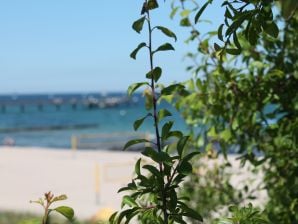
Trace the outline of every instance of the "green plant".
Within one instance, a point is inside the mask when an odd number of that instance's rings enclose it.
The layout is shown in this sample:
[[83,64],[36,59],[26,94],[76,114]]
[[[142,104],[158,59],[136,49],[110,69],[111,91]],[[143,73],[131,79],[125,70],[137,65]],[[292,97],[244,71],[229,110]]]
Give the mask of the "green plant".
[[44,194],[44,198],[39,198],[38,200],[29,202],[34,203],[40,204],[43,208],[44,210],[44,214],[42,220],[42,224],[49,224],[49,221],[50,215],[52,212],[56,212],[64,216],[67,220],[72,221],[73,221],[74,216],[74,212],[73,209],[67,206],[59,206],[55,208],[51,208],[52,204],[59,201],[66,200],[68,196],[64,195],[56,196],[56,197],[50,192],[48,192]]
[[[157,83],[162,74],[162,68],[154,66],[154,56],[158,53],[163,51],[174,50],[173,46],[169,43],[165,43],[154,49],[152,45],[153,31],[160,31],[167,36],[176,40],[176,36],[172,31],[165,27],[161,26],[156,26],[152,27],[152,23],[150,15],[151,10],[158,8],[158,4],[156,0],[145,0],[142,9],[142,17],[133,23],[132,28],[140,34],[146,21],[148,28],[148,43],[143,42],[129,55],[135,60],[139,50],[143,48],[147,48],[149,52],[150,71],[145,75],[149,82],[142,82],[131,85],[128,89],[129,96],[142,85],[148,87],[145,93],[146,99],[146,108],[149,112],[146,116],[135,121],[134,128],[136,130],[141,126],[144,120],[149,118],[153,119],[153,123],[155,134],[155,142],[144,139],[135,139],[126,143],[124,150],[135,144],[143,143],[147,144],[142,153],[145,157],[151,158],[151,163],[143,165],[143,160],[139,159],[135,166],[136,177],[125,187],[118,191],[130,191],[131,193],[123,197],[122,206],[123,210],[112,215],[110,219],[110,223],[121,223],[124,219],[127,224],[136,216],[141,223],[186,223],[186,218],[191,218],[202,222],[202,217],[195,211],[188,207],[185,203],[185,198],[182,198],[177,195],[179,188],[185,177],[192,172],[192,167],[190,160],[200,152],[188,152],[186,147],[189,137],[183,135],[181,131],[172,130],[173,121],[164,122],[163,118],[172,116],[169,110],[163,109],[158,110],[158,97],[171,94],[174,90],[179,89],[181,94],[183,94],[183,88],[179,85],[171,85],[160,90],[161,85]],[[174,145],[176,149],[174,153],[169,152],[170,145]],[[178,139],[173,143],[167,144],[168,139]],[[162,124],[161,132],[158,127]]]
[[245,207],[230,206],[229,209],[232,214],[232,217],[228,218],[222,218],[217,221],[217,224],[267,224],[269,223],[264,214],[263,214],[258,210],[254,208],[253,208],[252,204],[249,204],[247,207],[243,206]]
[[174,103],[181,112],[192,129],[191,137],[193,145],[208,153],[216,151],[222,152],[227,158],[229,152],[236,152],[240,154],[243,163],[249,161],[256,167],[262,165],[265,177],[264,185],[268,192],[269,200],[266,206],[266,211],[271,223],[297,223],[298,173],[298,145],[297,141],[298,131],[298,97],[297,93],[298,79],[298,56],[296,48],[298,41],[297,29],[298,25],[297,1],[290,0],[286,1],[246,1],[242,0],[230,1],[223,1],[222,5],[225,9],[224,20],[215,32],[211,30],[205,35],[201,35],[192,21],[200,23],[200,19],[204,10],[210,6],[213,1],[208,1],[200,8],[196,2],[193,8],[189,9],[185,8],[186,3],[195,1],[179,1],[182,5],[174,6],[172,16],[179,11],[188,10],[189,13],[180,13],[183,17],[180,24],[191,29],[189,42],[193,41],[197,42],[198,49],[187,54],[187,58],[191,59],[192,64],[186,68],[193,74],[192,78],[184,83],[189,95],[181,97],[176,93]]

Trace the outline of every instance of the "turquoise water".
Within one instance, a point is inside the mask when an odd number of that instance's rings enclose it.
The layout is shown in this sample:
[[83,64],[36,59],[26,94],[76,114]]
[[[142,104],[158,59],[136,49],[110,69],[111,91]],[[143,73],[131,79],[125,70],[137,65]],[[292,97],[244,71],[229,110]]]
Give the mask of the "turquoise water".
[[[134,132],[133,127],[133,121],[149,113],[144,110],[144,103],[141,95],[136,95],[137,102],[129,102],[112,107],[102,108],[90,108],[83,104],[79,104],[74,108],[69,104],[62,104],[58,109],[53,105],[44,105],[41,110],[36,104],[28,104],[24,103],[25,107],[21,107],[21,102],[42,102],[54,97],[58,97],[63,100],[72,98],[83,99],[87,97],[87,94],[58,94],[54,95],[29,95],[7,96],[0,96],[0,144],[4,144],[7,139],[13,139],[15,145],[20,146],[36,146],[58,148],[71,148],[71,136],[75,135],[79,136],[83,134],[93,134]],[[163,102],[160,107],[165,107],[173,112],[176,128],[185,128],[184,122],[171,106]],[[139,131],[153,133],[153,129],[152,120],[149,118],[144,122],[144,126]],[[88,94],[96,97],[107,98],[112,96],[125,97],[125,93],[115,93],[102,96],[95,94]],[[4,109],[2,105],[6,105]]]

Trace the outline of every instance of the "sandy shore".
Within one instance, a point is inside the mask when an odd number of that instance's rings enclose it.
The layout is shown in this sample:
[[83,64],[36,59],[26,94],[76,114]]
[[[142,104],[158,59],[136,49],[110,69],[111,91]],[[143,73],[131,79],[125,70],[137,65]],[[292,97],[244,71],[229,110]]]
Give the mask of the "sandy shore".
[[11,148],[5,147],[0,147],[0,178],[1,182],[0,193],[0,210],[27,211],[37,213],[43,211],[38,205],[29,203],[29,201],[37,199],[43,195],[46,191],[51,191],[56,195],[63,194],[67,194],[68,198],[63,204],[73,207],[78,218],[89,218],[103,208],[119,209],[121,201],[121,195],[117,194],[117,190],[126,184],[131,179],[134,165],[140,153],[101,151],[92,151],[82,150],[74,152],[69,149],[61,149],[57,150],[53,149],[15,147]]
[[[27,211],[37,213],[43,211],[38,205],[29,203],[29,201],[37,199],[43,195],[46,191],[51,191],[56,195],[63,194],[67,194],[68,198],[63,204],[73,207],[78,218],[83,219],[92,217],[99,211],[103,209],[108,208],[115,210],[119,209],[122,195],[117,193],[118,188],[125,186],[131,180],[133,173],[135,161],[140,157],[140,153],[126,152],[114,152],[101,150],[95,151],[80,150],[75,152],[69,149],[55,149],[16,147],[11,148],[7,147],[0,147],[0,178],[1,182],[0,193],[0,210]],[[230,182],[235,188],[239,188],[248,180],[255,175],[243,168],[239,169],[239,161],[233,156],[229,159],[232,165],[230,172],[235,173]],[[261,182],[262,178],[259,173],[257,177],[257,183]],[[261,192],[260,197],[266,198],[265,192]],[[207,167],[214,166],[209,161]]]

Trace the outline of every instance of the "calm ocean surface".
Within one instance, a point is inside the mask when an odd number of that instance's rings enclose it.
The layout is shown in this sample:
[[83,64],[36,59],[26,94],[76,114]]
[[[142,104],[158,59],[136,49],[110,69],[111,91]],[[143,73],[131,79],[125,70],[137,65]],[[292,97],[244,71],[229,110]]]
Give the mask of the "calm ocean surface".
[[[92,102],[97,99],[102,100],[111,99],[111,97],[118,99],[125,99],[126,93],[112,93],[104,96],[97,94],[65,94],[43,95],[4,95],[0,96],[0,145],[7,144],[7,140],[13,140],[13,144],[20,146],[37,146],[57,148],[71,148],[71,136],[75,135],[106,134],[133,132],[133,121],[142,117],[147,113],[144,108],[144,101],[141,95],[136,95],[133,99],[128,102],[121,103],[118,105],[99,108],[95,107],[89,108],[88,105],[81,102]],[[174,116],[175,124],[174,128],[185,128],[185,124],[178,114],[169,104],[162,103],[161,107],[166,108],[173,112]],[[149,117],[144,123],[144,125],[139,132],[144,132],[153,133],[152,121]],[[58,102],[63,101],[59,107],[48,102]],[[78,102],[74,105],[69,102]]]

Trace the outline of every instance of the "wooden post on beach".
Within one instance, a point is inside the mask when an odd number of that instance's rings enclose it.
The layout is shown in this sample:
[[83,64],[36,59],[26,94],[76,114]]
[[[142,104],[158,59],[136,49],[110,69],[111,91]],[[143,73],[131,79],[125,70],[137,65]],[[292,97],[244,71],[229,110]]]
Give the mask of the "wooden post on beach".
[[71,147],[74,153],[77,149],[78,145],[78,138],[77,137],[73,135],[71,138]]
[[95,199],[96,205],[99,205],[100,203],[100,170],[99,165],[97,162],[95,165]]

